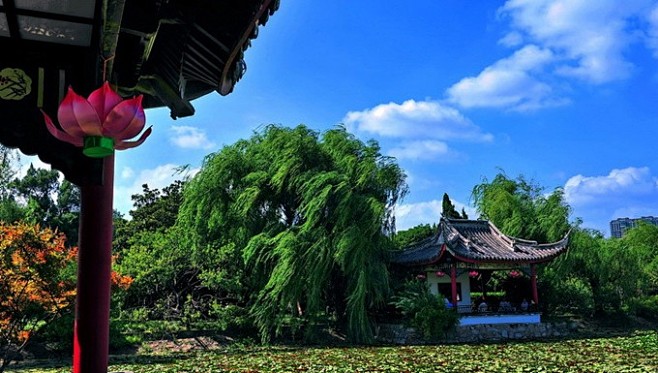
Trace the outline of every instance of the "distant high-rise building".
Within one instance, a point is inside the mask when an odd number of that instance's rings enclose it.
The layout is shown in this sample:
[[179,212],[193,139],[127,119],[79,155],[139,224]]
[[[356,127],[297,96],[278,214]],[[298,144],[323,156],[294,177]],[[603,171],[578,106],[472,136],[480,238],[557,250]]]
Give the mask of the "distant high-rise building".
[[637,226],[638,222],[641,221],[658,226],[658,217],[646,216],[647,217],[633,218],[619,218],[614,220],[610,222],[611,236],[615,238],[621,238],[627,230]]

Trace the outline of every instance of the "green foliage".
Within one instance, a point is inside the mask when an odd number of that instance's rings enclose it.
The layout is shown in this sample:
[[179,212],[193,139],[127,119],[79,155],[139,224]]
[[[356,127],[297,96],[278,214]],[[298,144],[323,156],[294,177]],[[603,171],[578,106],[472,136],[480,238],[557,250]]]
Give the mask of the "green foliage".
[[253,322],[244,308],[233,304],[223,304],[215,300],[211,305],[210,315],[218,324],[219,329],[223,331],[230,330],[235,330],[240,331],[249,328]]
[[119,254],[116,269],[121,273],[131,276],[134,280],[127,292],[117,294],[113,300],[117,317],[130,319],[131,312],[123,313],[117,309],[143,309],[150,318],[188,320],[196,311],[189,308],[188,298],[192,296],[194,305],[199,304],[198,299],[205,293],[198,275],[198,270],[192,265],[190,249],[180,241],[181,232],[173,227],[183,198],[182,193],[184,182],[177,181],[162,189],[150,189],[145,183],[142,193],[131,196],[136,207],[130,212],[132,219],[128,221],[119,216],[115,216],[114,251]]
[[387,235],[394,231],[393,206],[406,191],[403,172],[392,159],[382,156],[375,142],[364,144],[341,128],[325,132],[322,136],[304,126],[289,129],[271,125],[248,140],[242,140],[206,158],[202,170],[188,185],[177,224],[186,230],[185,242],[191,248],[194,265],[200,268],[204,284],[220,294],[250,304],[251,312],[264,340],[299,322],[309,325],[319,322],[315,317],[329,309],[340,323],[344,322],[349,336],[356,341],[370,340],[371,331],[367,310],[384,299],[389,285],[384,255],[390,244]]
[[[575,227],[571,232],[568,252],[551,263],[540,275],[547,289],[542,289],[543,296],[553,300],[568,299],[562,293],[573,286],[575,282],[570,283],[565,280],[582,282],[592,293],[594,312],[599,315],[626,312],[635,302],[656,290],[652,270],[658,256],[658,242],[655,227],[646,225],[632,229],[621,239],[605,239],[600,233]],[[586,314],[590,312],[588,301],[581,304],[580,313]],[[551,309],[559,309],[560,305],[556,305]]]
[[620,239],[623,248],[632,250],[630,254],[635,257],[633,264],[637,264],[641,271],[642,278],[638,284],[646,293],[658,293],[658,226],[652,225],[641,221],[639,225],[627,231],[625,235]]
[[184,181],[178,180],[161,190],[155,189],[150,189],[147,184],[142,185],[143,190],[142,194],[132,195],[135,209],[130,211],[132,218],[130,222],[131,227],[136,231],[161,231],[173,226],[177,218],[179,209],[182,203],[183,195]]
[[654,321],[658,321],[658,295],[653,295],[645,298],[639,299],[633,304],[633,310],[636,315]]
[[16,175],[15,166],[18,163],[19,159],[17,152],[11,150],[1,145],[0,146],[0,221],[7,223],[15,223],[24,219],[25,211],[24,213],[23,208],[16,200],[16,196],[12,189],[12,181]]
[[46,222],[47,225],[57,229],[67,237],[67,243],[70,245],[77,245],[80,211],[80,188],[64,179],[59,186],[55,213],[50,222]]
[[436,223],[431,225],[429,224],[418,225],[407,230],[399,231],[395,234],[394,239],[395,247],[399,249],[403,249],[409,246],[414,243],[418,242],[433,235],[437,234],[438,226]]
[[69,312],[55,319],[43,327],[38,336],[37,340],[48,343],[50,348],[56,351],[72,351],[73,346],[74,316],[73,312]]
[[55,204],[51,196],[58,190],[58,172],[53,170],[35,169],[31,164],[25,176],[21,179],[15,179],[11,185],[16,194],[28,201],[28,211],[27,218],[29,223],[42,223],[47,220],[53,215],[55,215]]
[[461,214],[457,211],[455,207],[447,193],[444,193],[442,201],[442,217],[449,219],[469,219],[463,207]]
[[645,293],[646,287],[646,283],[645,278],[642,274],[642,269],[644,265],[641,253],[638,251],[639,247],[628,241],[620,240],[607,240],[604,244],[600,257],[597,274],[598,280],[600,286],[596,295],[600,304],[599,308],[605,311],[610,310],[616,312],[621,311],[626,303],[631,299]]
[[144,232],[162,232],[174,226],[183,197],[182,192],[184,185],[183,181],[178,180],[161,190],[157,189],[150,189],[147,184],[142,184],[142,194],[131,195],[134,205],[134,210],[130,210],[131,220],[126,220],[115,212],[114,223],[115,228],[113,245],[115,252],[120,252],[129,246],[128,240],[137,234]]
[[545,196],[543,188],[521,176],[514,180],[503,173],[498,173],[490,183],[485,177],[482,183],[473,187],[472,196],[475,205],[482,218],[490,220],[504,233],[511,236],[537,241],[541,243],[558,241],[567,233],[570,227],[568,220],[570,208],[564,201],[563,191],[559,188],[555,189],[551,194]]
[[459,219],[462,217],[461,216],[450,199],[447,193],[444,193],[442,201],[442,215],[444,218],[453,219]]
[[542,280],[545,285],[541,287],[542,291],[542,297],[549,308],[549,312],[561,314],[573,314],[588,317],[592,316],[595,307],[594,296],[590,284],[580,277],[571,277],[556,279],[550,277],[551,272],[546,271]]
[[411,326],[415,327],[418,331],[422,333],[424,338],[429,340],[439,338],[456,326],[459,320],[459,316],[454,310],[446,309],[444,299],[429,292],[429,287],[425,281],[412,280],[406,283],[401,292],[393,297],[392,304],[404,315]]
[[[80,192],[78,187],[65,180],[60,182],[58,170],[35,169],[31,164],[25,176],[21,179],[16,178],[9,185],[12,195],[4,201],[4,205],[0,210],[5,210],[9,219],[20,219],[32,224],[41,224],[65,234],[68,245],[75,245],[78,235]],[[21,206],[16,203],[17,199],[27,202],[25,206]],[[16,210],[17,206],[22,210]]]
[[15,223],[24,220],[25,212],[23,208],[13,197],[9,196],[10,197],[4,197],[0,201],[0,221],[7,223]]
[[118,272],[133,278],[133,283],[127,291],[119,293],[121,297],[115,300],[116,306],[124,309],[139,308],[143,307],[148,309],[150,317],[161,319],[179,318],[183,316],[184,305],[188,295],[199,296],[198,292],[202,291],[196,271],[192,268],[189,258],[189,253],[184,246],[180,244],[177,238],[179,234],[172,229],[167,231],[143,231],[137,233],[127,241],[128,247],[123,250],[115,267]]
[[[44,326],[37,337],[36,341],[47,345],[49,350],[69,355],[72,351],[73,347],[74,315],[70,312],[62,315]],[[121,321],[115,319],[111,319],[110,324],[110,350],[114,351],[126,347],[133,346],[137,343],[141,342],[141,335],[129,335],[125,333],[126,329]]]
[[3,145],[0,145],[0,197],[5,198],[10,195],[10,184],[12,180],[15,176],[15,170],[14,166],[19,160],[18,153],[8,148]]

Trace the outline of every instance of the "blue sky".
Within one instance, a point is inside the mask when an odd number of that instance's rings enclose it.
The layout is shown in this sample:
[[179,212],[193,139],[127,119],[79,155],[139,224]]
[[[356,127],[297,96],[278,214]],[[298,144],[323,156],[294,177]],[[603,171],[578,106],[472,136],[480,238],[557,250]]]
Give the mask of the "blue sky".
[[261,30],[246,53],[247,73],[228,97],[212,94],[195,101],[196,115],[172,121],[166,109],[147,110],[147,123],[153,126],[154,132],[142,147],[117,153],[115,207],[126,214],[130,209],[130,195],[141,191],[143,182],[156,189],[166,186],[176,177],[172,171],[182,164],[198,170],[205,155],[252,134],[259,127],[273,122],[291,127],[302,123],[321,132],[342,123],[361,140],[376,139],[385,154],[395,156],[408,175],[410,193],[397,208],[398,229],[439,221],[442,193],[447,192],[459,208],[463,207],[475,217],[470,202],[471,189],[485,178],[492,179],[501,168],[512,178],[521,174],[550,190],[560,187],[573,208],[572,219],[582,218],[583,225],[609,234],[608,222],[613,218],[658,215],[658,65],[658,0],[521,0],[499,1],[427,0],[384,2],[371,0],[318,2],[282,0],[280,9]]

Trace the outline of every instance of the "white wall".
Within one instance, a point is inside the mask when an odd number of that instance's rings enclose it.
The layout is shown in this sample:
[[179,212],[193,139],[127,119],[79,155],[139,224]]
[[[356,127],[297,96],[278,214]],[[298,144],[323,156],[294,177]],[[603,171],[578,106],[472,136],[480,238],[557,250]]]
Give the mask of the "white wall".
[[[467,271],[457,277],[457,283],[461,285],[461,299],[458,303],[458,306],[471,306],[470,287],[470,280]],[[445,275],[441,277],[436,276],[436,271],[426,273],[427,277],[426,278],[429,284],[430,288],[430,292],[433,294],[438,295],[438,284],[449,284],[451,283],[449,271],[444,271]]]

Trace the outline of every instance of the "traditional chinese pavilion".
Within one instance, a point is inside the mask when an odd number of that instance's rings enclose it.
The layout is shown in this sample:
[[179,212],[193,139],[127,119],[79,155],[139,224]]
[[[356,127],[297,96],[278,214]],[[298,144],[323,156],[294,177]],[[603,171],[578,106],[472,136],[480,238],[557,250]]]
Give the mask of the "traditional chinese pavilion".
[[404,249],[392,258],[392,263],[410,268],[427,279],[432,293],[445,295],[460,312],[469,312],[476,309],[471,298],[471,278],[495,271],[505,271],[530,277],[531,291],[528,297],[535,305],[539,305],[536,265],[550,261],[567,250],[568,235],[559,241],[553,243],[539,244],[538,242],[511,237],[504,234],[490,222],[485,220],[467,220],[442,218],[436,234]]

